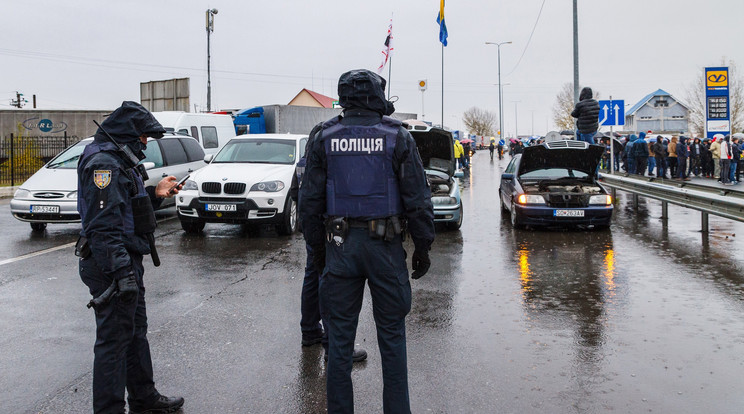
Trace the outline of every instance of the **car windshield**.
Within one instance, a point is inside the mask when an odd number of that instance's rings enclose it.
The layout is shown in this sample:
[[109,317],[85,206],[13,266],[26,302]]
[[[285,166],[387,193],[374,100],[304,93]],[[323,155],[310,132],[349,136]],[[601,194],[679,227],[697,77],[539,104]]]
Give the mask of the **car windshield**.
[[55,169],[59,168],[64,169],[77,169],[78,161],[83,152],[85,147],[92,141],[81,141],[61,153],[49,162],[46,168],[51,168]]
[[520,179],[550,179],[573,178],[584,178],[588,177],[588,174],[584,172],[576,170],[564,168],[548,168],[546,169],[542,169],[530,171],[521,175]]
[[255,163],[278,164],[294,164],[296,156],[296,146],[295,141],[270,139],[249,139],[245,140],[237,140],[229,142],[215,157],[213,163]]

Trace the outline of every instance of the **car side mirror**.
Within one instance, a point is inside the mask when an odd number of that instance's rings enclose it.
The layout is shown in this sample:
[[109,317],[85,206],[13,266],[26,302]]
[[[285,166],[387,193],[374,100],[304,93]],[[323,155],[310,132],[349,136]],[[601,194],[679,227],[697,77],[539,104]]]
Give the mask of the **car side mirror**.
[[454,175],[455,178],[464,178],[464,172],[461,170],[457,170]]
[[514,178],[514,174],[510,173],[502,173],[501,178],[503,180],[512,180]]
[[203,159],[205,163],[209,164],[212,160],[214,155],[212,154],[208,154],[206,155],[205,155],[204,159]]
[[157,165],[153,162],[143,162],[142,165],[145,169],[145,170],[149,170],[155,168],[155,165]]

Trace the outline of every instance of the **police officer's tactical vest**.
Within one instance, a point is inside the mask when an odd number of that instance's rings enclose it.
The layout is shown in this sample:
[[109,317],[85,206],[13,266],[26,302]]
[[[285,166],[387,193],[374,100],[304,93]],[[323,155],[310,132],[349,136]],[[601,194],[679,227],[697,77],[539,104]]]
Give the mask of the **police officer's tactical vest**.
[[393,168],[393,155],[401,122],[383,115],[381,122],[373,126],[342,125],[340,116],[324,123],[322,133],[327,162],[326,194],[327,214],[331,216],[374,219],[400,215],[402,210],[398,180]]
[[[123,215],[124,233],[130,235],[134,235],[135,229],[131,203],[131,200],[136,197],[144,197],[148,196],[142,179],[136,169],[131,168],[127,169],[121,162],[119,166],[122,173],[128,176],[132,183],[132,187],[128,189],[130,202],[125,204]],[[89,159],[101,152],[106,152],[117,153],[117,148],[113,143],[105,142],[100,143],[95,141],[87,145],[78,163],[78,176],[80,181],[82,178],[81,173]],[[84,199],[81,198],[81,194],[78,194],[78,198],[77,207],[83,221],[87,213],[87,205]],[[79,183],[83,185],[90,185],[90,183]],[[110,185],[117,185],[117,183],[113,183]],[[148,251],[143,253],[149,253],[149,248]]]

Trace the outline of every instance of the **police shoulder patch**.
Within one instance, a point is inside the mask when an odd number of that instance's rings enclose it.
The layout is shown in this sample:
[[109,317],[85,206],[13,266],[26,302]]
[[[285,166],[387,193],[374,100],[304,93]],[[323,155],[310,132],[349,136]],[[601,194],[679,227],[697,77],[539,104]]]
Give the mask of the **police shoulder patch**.
[[111,180],[111,170],[94,170],[94,184],[100,189],[104,189],[110,184]]

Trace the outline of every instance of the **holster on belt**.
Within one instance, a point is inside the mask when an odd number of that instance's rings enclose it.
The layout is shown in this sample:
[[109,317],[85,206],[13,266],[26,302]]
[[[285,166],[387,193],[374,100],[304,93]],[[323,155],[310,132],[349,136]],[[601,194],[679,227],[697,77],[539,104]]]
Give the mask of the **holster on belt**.
[[155,266],[159,266],[160,262],[154,240],[154,232],[157,226],[157,223],[152,204],[148,195],[131,198],[131,202],[134,225],[134,230],[136,234],[146,236],[151,252],[152,261]]
[[85,259],[91,255],[91,250],[86,237],[80,236],[76,243],[75,248],[75,253],[74,251],[75,256],[82,258],[80,259]]

